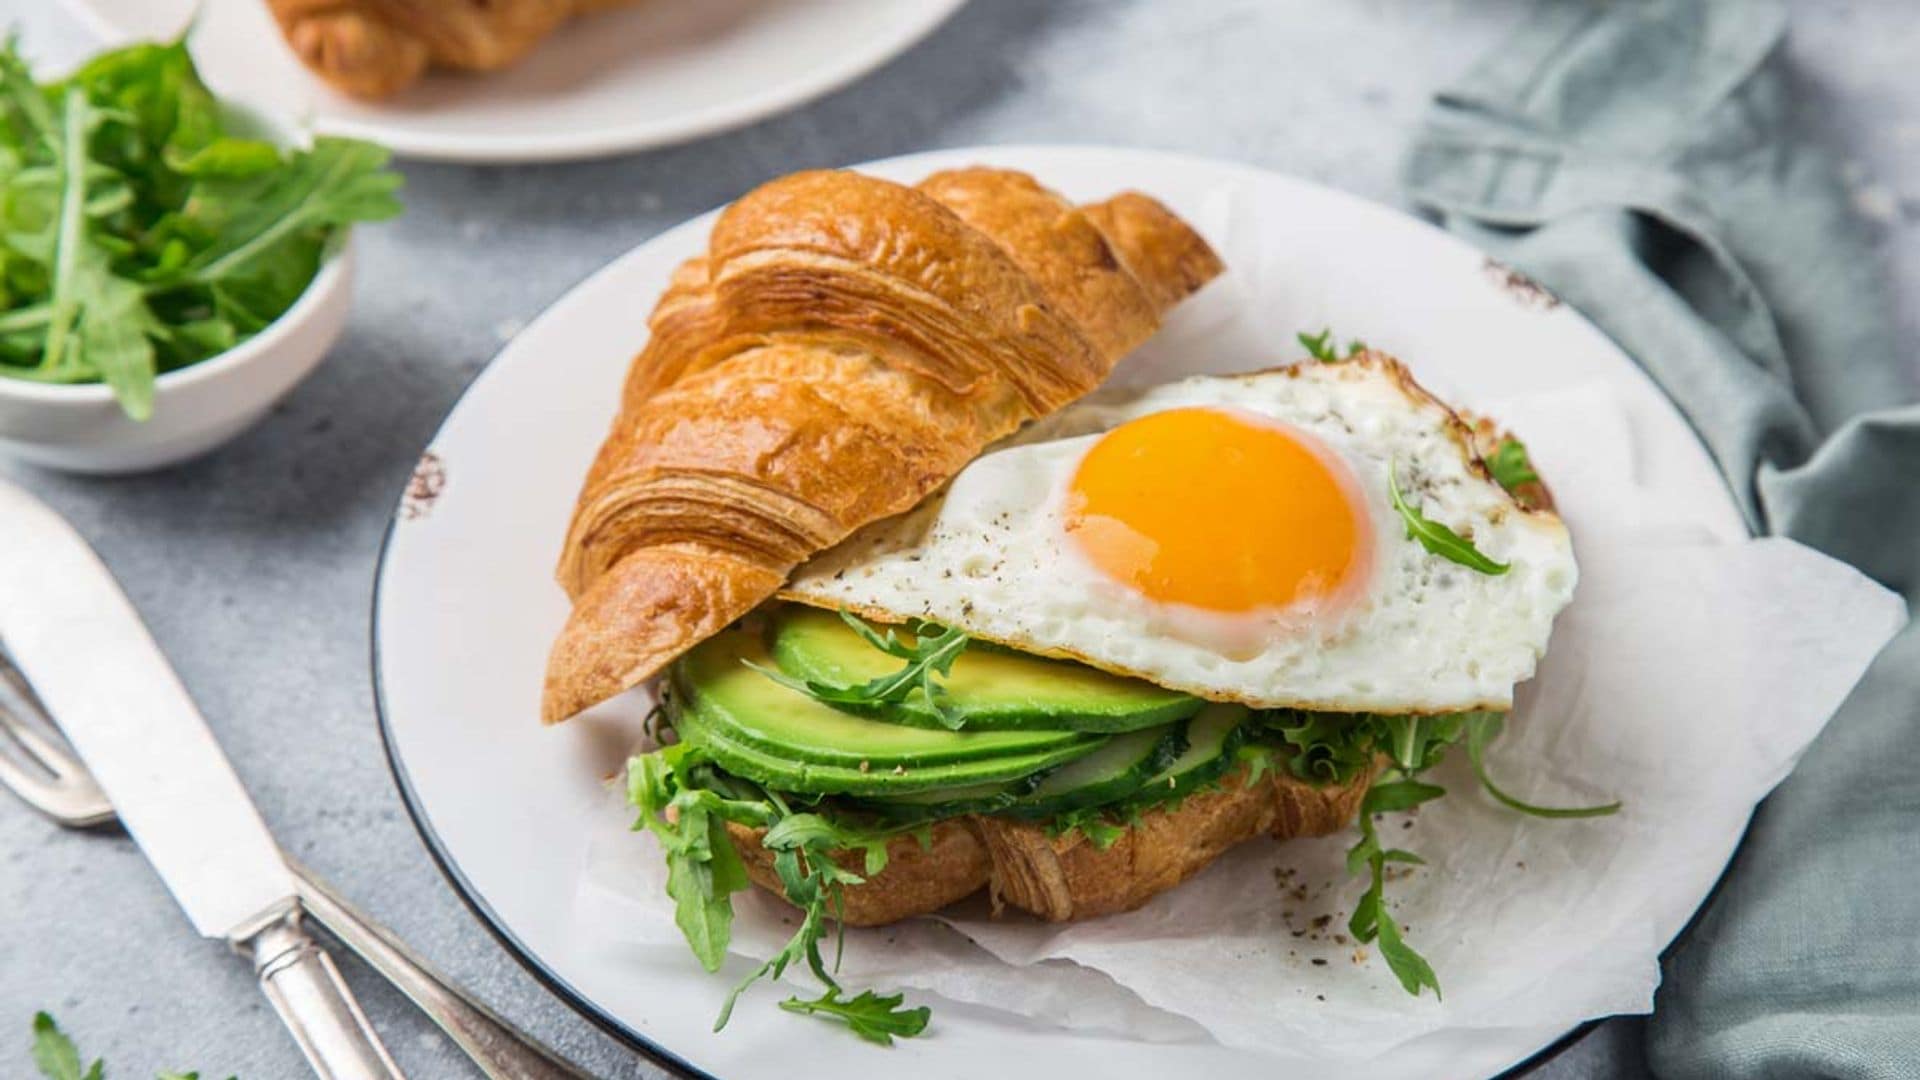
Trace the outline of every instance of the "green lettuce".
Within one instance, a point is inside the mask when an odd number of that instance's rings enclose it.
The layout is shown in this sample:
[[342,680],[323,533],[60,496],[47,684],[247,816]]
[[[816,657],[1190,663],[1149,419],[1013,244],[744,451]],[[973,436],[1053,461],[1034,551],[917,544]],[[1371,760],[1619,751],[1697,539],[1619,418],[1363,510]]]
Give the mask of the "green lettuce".
[[54,383],[105,382],[130,418],[150,417],[156,376],[219,354],[264,329],[298,300],[348,225],[396,216],[401,177],[387,168],[388,152],[359,140],[320,137],[304,149],[285,150],[242,131],[201,80],[183,43],[139,44],[100,54],[61,81],[37,83],[13,39],[0,48],[0,376]]

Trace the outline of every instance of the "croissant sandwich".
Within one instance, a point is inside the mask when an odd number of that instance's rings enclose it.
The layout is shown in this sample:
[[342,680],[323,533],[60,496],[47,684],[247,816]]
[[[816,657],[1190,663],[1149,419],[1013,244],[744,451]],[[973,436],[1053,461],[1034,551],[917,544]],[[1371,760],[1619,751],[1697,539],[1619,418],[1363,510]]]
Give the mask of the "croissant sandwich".
[[354,97],[373,100],[394,96],[432,68],[487,72],[513,65],[570,18],[596,10],[629,4],[635,0],[268,0],[268,5],[290,46],[305,66],[335,88]]
[[798,173],[753,191],[721,214],[705,254],[682,265],[652,314],[650,340],[630,367],[617,420],[584,481],[557,572],[575,606],[551,653],[543,712],[550,723],[657,676],[663,746],[630,762],[629,796],[666,854],[677,921],[710,971],[724,959],[735,891],[757,884],[802,910],[793,940],[754,977],[806,962],[828,993],[795,1009],[841,1018],[869,1037],[916,1034],[927,1013],[869,993],[845,1001],[819,951],[826,924],[874,926],[934,911],[972,895],[1055,922],[1137,909],[1249,839],[1314,837],[1360,826],[1351,864],[1368,872],[1349,930],[1380,949],[1409,993],[1439,986],[1433,970],[1405,943],[1383,897],[1386,864],[1410,858],[1382,844],[1372,814],[1407,808],[1440,792],[1416,778],[1462,741],[1478,767],[1578,579],[1568,535],[1522,445],[1493,423],[1456,414],[1387,354],[1303,335],[1313,359],[1252,374],[1198,378],[1077,403],[1181,301],[1222,270],[1205,241],[1160,203],[1132,192],[1078,208],[1021,173],[975,168],[938,174],[911,188],[848,172]]

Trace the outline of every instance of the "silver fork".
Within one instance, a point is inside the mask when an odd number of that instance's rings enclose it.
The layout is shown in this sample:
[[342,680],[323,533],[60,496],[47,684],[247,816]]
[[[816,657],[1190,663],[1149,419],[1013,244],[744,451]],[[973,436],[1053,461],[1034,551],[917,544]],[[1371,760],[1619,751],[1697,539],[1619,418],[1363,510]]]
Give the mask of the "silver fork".
[[[290,857],[286,861],[298,880],[301,903],[311,915],[417,1005],[473,1060],[489,1080],[590,1080],[588,1075],[535,1041],[435,971],[391,933],[354,908],[306,868]],[[63,827],[91,829],[116,821],[114,808],[76,756],[53,733],[53,723],[25,678],[4,651],[0,649],[0,784]]]

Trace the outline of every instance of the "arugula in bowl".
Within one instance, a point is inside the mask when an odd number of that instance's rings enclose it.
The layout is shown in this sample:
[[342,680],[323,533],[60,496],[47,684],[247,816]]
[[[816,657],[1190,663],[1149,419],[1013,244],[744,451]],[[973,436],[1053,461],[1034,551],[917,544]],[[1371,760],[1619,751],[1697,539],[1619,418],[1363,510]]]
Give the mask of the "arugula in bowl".
[[306,148],[284,149],[219,101],[202,82],[183,42],[135,45],[100,54],[63,79],[36,84],[13,39],[0,48],[0,376],[52,383],[105,382],[127,415],[139,421],[151,416],[156,376],[208,359],[261,331],[296,302],[348,225],[399,214],[400,175],[387,169],[387,151],[360,140],[318,137]]

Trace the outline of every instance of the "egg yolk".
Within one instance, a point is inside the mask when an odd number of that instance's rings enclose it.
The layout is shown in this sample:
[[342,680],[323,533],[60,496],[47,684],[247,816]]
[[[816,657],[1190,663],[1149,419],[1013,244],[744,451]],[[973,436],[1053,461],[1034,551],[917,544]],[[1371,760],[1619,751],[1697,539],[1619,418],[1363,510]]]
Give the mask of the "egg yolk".
[[1066,499],[1065,529],[1073,542],[1100,571],[1149,598],[1223,613],[1307,605],[1319,611],[1349,595],[1367,571],[1370,532],[1355,480],[1345,464],[1305,431],[1233,411],[1210,408],[1183,408],[1148,415],[1116,427],[1098,439],[1076,467]]

